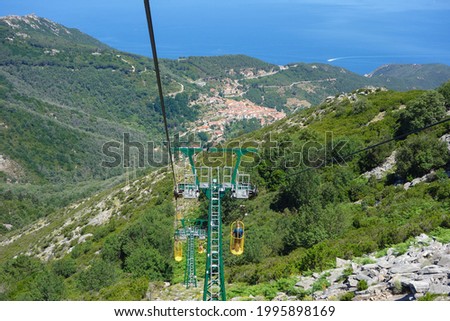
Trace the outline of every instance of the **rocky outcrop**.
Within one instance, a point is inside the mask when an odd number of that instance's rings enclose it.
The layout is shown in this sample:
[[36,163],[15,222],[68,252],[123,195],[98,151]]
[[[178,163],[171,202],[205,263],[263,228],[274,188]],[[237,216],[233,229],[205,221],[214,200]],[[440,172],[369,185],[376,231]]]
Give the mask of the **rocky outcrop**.
[[393,151],[391,155],[387,158],[386,159],[383,164],[375,168],[370,171],[364,173],[363,176],[367,178],[371,178],[369,177],[374,176],[378,179],[380,179],[385,176],[392,170],[396,163],[396,151]]
[[[387,255],[376,258],[373,254],[363,259],[362,263],[344,260],[337,258],[336,263],[337,268],[307,277],[301,277],[295,287],[311,293],[314,300],[338,300],[348,296],[354,300],[415,300],[428,293],[440,296],[446,300],[450,300],[450,244],[443,244],[423,234],[417,237],[406,253],[400,255],[393,249],[387,250]],[[320,280],[325,278],[329,286],[325,289],[313,292],[314,286]]]

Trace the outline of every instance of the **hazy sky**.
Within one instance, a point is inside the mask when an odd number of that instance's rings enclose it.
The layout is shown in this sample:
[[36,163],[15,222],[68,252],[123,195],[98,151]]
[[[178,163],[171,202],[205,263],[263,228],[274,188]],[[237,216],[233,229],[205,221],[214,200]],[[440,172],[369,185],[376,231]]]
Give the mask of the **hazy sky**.
[[[361,73],[368,72],[381,63],[415,63],[438,62],[450,64],[450,0],[228,0],[224,1],[210,0],[151,0],[160,57],[174,58],[181,56],[245,53],[275,63],[284,63],[301,61],[328,62],[340,65]],[[146,55],[150,54],[143,4],[143,0],[80,0],[72,1],[50,0],[0,0],[0,16],[15,14],[21,15],[33,13],[81,30],[118,49]]]

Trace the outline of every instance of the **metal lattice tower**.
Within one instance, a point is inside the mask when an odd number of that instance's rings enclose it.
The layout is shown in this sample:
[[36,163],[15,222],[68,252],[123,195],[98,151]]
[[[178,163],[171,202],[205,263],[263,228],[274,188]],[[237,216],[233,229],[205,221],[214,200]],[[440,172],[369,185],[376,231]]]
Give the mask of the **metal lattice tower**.
[[187,236],[187,243],[186,260],[186,264],[184,282],[187,289],[192,286],[197,287],[196,265],[195,248],[195,235],[190,227]]
[[214,178],[211,183],[210,192],[210,196],[208,236],[208,242],[207,257],[203,297],[204,301],[213,301],[226,300],[222,251],[221,203],[220,183]]
[[[223,257],[222,244],[222,221],[221,198],[225,195],[225,191],[231,191],[232,197],[244,199],[248,198],[252,195],[256,195],[257,190],[250,185],[249,180],[249,175],[239,173],[238,169],[242,156],[248,153],[255,153],[256,149],[247,149],[235,148],[231,149],[209,148],[209,152],[221,152],[234,153],[237,157],[234,167],[213,168],[209,167],[204,167],[196,168],[194,162],[194,155],[204,150],[200,148],[193,148],[181,147],[174,150],[181,151],[189,160],[191,166],[192,174],[185,173],[185,179],[184,183],[178,185],[175,191],[176,197],[194,198],[198,197],[201,191],[206,195],[209,200],[207,242],[207,254],[203,298],[204,301],[226,301],[225,283]],[[186,285],[190,284],[188,280],[192,270],[195,276],[195,263],[190,263],[186,262],[185,281]],[[195,262],[195,255],[188,254],[187,259],[193,257]],[[188,253],[189,251],[189,237],[188,239]]]

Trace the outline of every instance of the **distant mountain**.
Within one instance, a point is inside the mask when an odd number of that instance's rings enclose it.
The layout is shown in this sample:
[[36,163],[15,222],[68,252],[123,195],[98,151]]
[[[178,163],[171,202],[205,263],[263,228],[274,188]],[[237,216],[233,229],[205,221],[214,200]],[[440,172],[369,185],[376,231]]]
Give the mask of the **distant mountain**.
[[380,67],[366,76],[378,83],[384,83],[386,87],[396,90],[427,89],[434,89],[450,79],[450,66],[443,64],[388,64]]
[[33,14],[23,16],[12,16],[0,17],[0,29],[3,36],[7,36],[3,39],[12,42],[22,39],[27,41],[35,47],[48,47],[60,49],[65,49],[73,47],[74,42],[79,46],[83,46],[91,48],[104,49],[111,49],[110,47],[94,38],[83,33],[77,29],[65,27],[48,19],[39,17]]

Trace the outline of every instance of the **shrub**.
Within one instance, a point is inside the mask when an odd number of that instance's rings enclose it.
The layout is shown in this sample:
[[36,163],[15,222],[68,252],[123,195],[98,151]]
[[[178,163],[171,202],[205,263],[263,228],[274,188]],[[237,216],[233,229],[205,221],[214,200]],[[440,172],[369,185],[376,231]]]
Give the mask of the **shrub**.
[[61,300],[64,296],[65,292],[65,288],[64,283],[61,277],[52,272],[45,270],[36,276],[32,285],[31,294],[31,299],[39,301],[56,301]]
[[60,260],[55,261],[53,264],[53,272],[56,274],[65,278],[69,277],[75,273],[77,269],[75,260],[69,257],[67,257]]
[[358,281],[357,286],[358,291],[363,291],[367,289],[368,288],[368,284],[367,281],[363,279],[363,280]]
[[157,250],[150,248],[141,247],[136,250],[132,252],[130,256],[126,258],[125,265],[125,271],[132,273],[135,277],[147,276],[151,281],[159,280],[163,280],[167,270],[169,269],[168,263],[166,261]]
[[445,143],[435,138],[425,134],[420,135],[415,135],[408,138],[403,146],[398,151],[396,156],[397,166],[397,172],[401,177],[409,179],[422,176],[428,173],[432,170],[444,166],[449,161],[450,157]]
[[450,110],[450,81],[448,81],[440,87],[438,88],[438,92],[443,96],[445,100],[445,104],[447,108],[447,110]]
[[355,296],[354,292],[348,292],[340,296],[339,300],[342,301],[352,301],[352,300]]
[[405,133],[424,127],[444,118],[446,114],[445,101],[444,97],[439,93],[435,91],[429,91],[408,103],[406,109],[400,118],[400,132]]
[[115,268],[101,259],[96,259],[90,267],[89,267],[78,276],[78,285],[82,290],[87,291],[99,291],[100,289],[110,285],[114,283],[117,277],[117,274]]

